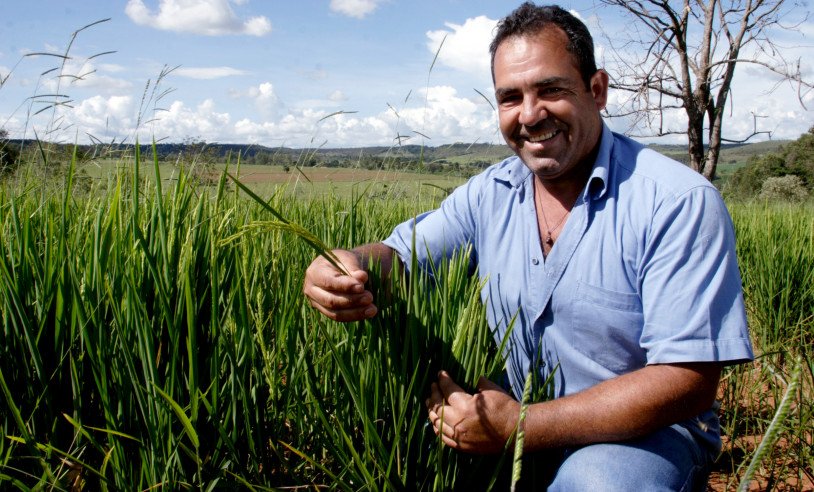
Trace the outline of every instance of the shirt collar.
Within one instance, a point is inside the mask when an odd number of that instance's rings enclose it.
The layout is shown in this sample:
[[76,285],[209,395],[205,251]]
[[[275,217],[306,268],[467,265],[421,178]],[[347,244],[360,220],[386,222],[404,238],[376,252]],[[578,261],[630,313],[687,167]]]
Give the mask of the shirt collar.
[[521,187],[530,176],[532,173],[519,157],[515,155],[509,158],[505,161],[505,165],[496,170],[495,174],[493,176],[494,179],[506,183],[515,188]]
[[611,154],[614,141],[614,135],[603,121],[602,124],[602,133],[600,139],[600,144],[594,166],[583,194],[583,201],[602,198],[607,192],[610,173],[610,168]]

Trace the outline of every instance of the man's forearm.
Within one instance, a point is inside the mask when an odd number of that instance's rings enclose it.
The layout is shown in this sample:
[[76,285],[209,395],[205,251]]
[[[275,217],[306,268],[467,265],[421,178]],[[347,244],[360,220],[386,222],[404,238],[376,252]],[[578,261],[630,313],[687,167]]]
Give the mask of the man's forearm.
[[531,405],[525,423],[525,448],[530,451],[548,448],[576,446],[600,442],[621,441],[638,437],[697,415],[711,408],[715,398],[722,364],[717,363],[694,363],[686,364],[651,365],[637,371],[608,380],[582,392],[555,400]]

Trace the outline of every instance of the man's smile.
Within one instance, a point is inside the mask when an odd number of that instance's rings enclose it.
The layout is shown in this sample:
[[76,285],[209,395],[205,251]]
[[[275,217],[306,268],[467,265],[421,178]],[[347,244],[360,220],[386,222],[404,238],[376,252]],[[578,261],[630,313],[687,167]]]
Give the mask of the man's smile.
[[536,143],[544,141],[554,137],[555,136],[560,133],[560,130],[555,130],[553,131],[536,136],[527,136],[526,139],[532,143]]

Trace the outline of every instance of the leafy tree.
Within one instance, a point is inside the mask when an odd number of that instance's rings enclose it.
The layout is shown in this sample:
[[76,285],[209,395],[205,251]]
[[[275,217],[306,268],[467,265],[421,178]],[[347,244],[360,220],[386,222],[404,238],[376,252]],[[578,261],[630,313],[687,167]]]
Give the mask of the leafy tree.
[[19,165],[19,150],[17,146],[7,141],[8,133],[6,129],[0,129],[0,174],[11,172]]
[[[753,197],[764,190],[764,185],[770,178],[781,178],[787,176],[795,176],[795,183],[799,180],[799,185],[810,192],[814,191],[814,126],[809,131],[796,140],[779,149],[779,153],[769,153],[751,156],[745,166],[737,170],[726,189],[727,194],[742,197]],[[791,180],[776,182],[771,186],[777,187],[785,184],[792,185]]]
[[[736,66],[747,64],[770,71],[795,84],[802,104],[802,94],[814,86],[802,78],[799,60],[786,60],[783,56],[783,48],[771,40],[778,29],[794,29],[784,22],[799,4],[791,1],[780,0],[600,0],[604,4],[623,9],[633,19],[623,46],[610,41],[613,62],[611,87],[631,96],[613,116],[634,117],[633,128],[644,123],[652,133],[637,136],[659,136],[671,134],[686,134],[689,142],[689,165],[710,180],[714,179],[722,142],[736,142],[723,136],[725,107],[731,95]],[[687,116],[687,130],[670,129],[665,121],[666,111],[682,109]],[[757,123],[751,135],[737,142],[744,142],[758,133]],[[630,47],[640,47],[644,50],[631,52]]]
[[182,142],[182,149],[174,165],[186,168],[188,173],[197,180],[200,185],[216,185],[218,182],[219,174],[215,168],[215,164],[220,161],[220,146],[209,144],[204,140],[194,137],[186,136]]
[[789,174],[794,174],[800,177],[804,186],[810,190],[814,189],[814,126],[808,130],[808,133],[804,134],[797,140],[788,144],[783,151],[784,164]]

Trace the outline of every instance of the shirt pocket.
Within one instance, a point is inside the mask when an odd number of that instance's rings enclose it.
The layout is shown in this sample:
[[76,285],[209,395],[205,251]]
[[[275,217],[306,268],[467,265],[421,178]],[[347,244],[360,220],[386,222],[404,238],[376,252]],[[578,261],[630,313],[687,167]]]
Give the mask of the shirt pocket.
[[617,374],[622,374],[643,367],[646,363],[646,354],[640,343],[644,320],[640,299],[636,292],[618,292],[578,281],[573,304],[571,339],[573,348],[607,369]]

